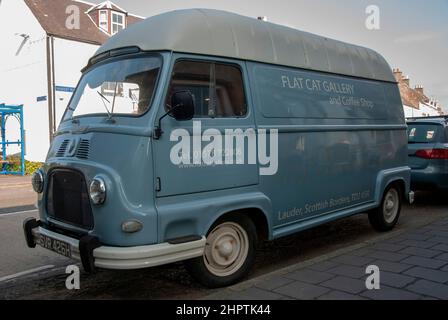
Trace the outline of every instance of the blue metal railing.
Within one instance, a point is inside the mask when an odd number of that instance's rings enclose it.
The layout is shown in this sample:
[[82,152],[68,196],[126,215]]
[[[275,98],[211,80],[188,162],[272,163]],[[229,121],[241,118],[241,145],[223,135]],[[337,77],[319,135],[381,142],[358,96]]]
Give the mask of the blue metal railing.
[[[23,110],[23,105],[10,105],[0,104],[0,153],[1,157],[0,168],[0,174],[25,175],[25,137],[24,133]],[[9,117],[14,117],[19,121],[20,125],[20,139],[16,141],[6,141],[6,123]],[[9,170],[10,165],[8,158],[7,147],[11,145],[16,145],[20,146],[20,171],[13,171]]]

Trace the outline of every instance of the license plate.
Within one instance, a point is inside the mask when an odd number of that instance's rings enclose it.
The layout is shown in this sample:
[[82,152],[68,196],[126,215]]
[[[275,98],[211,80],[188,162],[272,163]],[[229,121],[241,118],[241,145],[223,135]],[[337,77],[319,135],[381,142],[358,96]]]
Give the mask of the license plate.
[[39,241],[36,243],[45,248],[67,257],[71,257],[71,247],[68,243],[49,237],[45,235],[40,235]]

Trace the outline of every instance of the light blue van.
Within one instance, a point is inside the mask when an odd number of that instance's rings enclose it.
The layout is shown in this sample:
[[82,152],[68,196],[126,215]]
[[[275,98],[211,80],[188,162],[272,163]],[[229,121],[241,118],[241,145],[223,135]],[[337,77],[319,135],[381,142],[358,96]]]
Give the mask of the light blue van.
[[227,286],[238,281],[247,275],[254,261],[258,241],[276,239],[338,219],[366,212],[374,228],[386,232],[397,224],[403,199],[413,200],[407,156],[407,134],[400,94],[392,72],[386,61],[374,51],[223,11],[195,9],[171,12],[150,18],[126,29],[110,39],[90,60],[75,91],[53,141],[44,167],[33,175],[33,185],[38,197],[40,220],[28,219],[23,224],[29,247],[40,246],[81,261],[86,271],[91,272],[96,268],[119,269],[136,269],[182,261],[197,280],[209,287]]

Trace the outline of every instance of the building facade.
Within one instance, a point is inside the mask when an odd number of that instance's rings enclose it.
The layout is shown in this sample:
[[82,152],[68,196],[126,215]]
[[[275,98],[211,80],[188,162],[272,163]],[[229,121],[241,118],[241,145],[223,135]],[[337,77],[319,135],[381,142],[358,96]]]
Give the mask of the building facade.
[[399,69],[394,69],[394,74],[396,79],[399,84],[400,91],[401,95],[406,118],[417,117],[438,116],[444,114],[443,109],[439,102],[433,98],[429,98],[426,94],[422,85],[418,85],[412,88],[410,84],[410,79],[408,76],[404,76],[402,71]]
[[[0,53],[0,103],[24,105],[26,152],[26,159],[33,161],[44,161],[52,137],[81,75],[81,70],[98,48],[114,34],[144,18],[129,13],[110,1],[106,1],[98,5],[78,0],[3,0],[0,7],[0,38],[3,44]],[[14,140],[19,132],[17,123],[8,120],[7,129],[7,140]],[[12,146],[8,153],[12,154],[16,152]]]

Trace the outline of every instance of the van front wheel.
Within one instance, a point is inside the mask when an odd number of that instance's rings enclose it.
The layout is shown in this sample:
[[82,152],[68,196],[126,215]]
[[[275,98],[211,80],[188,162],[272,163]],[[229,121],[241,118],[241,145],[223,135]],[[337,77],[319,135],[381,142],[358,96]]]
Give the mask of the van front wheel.
[[191,260],[185,261],[185,267],[195,279],[206,287],[213,288],[228,286],[237,282],[246,276],[253,264],[256,253],[257,234],[256,229],[251,219],[244,215],[238,214],[227,218],[214,224],[207,235],[206,244],[203,256]]
[[383,232],[389,231],[393,229],[397,223],[399,218],[402,204],[402,198],[400,188],[395,185],[391,185],[385,192],[381,203],[379,207],[369,212],[369,220],[374,229],[378,231]]

